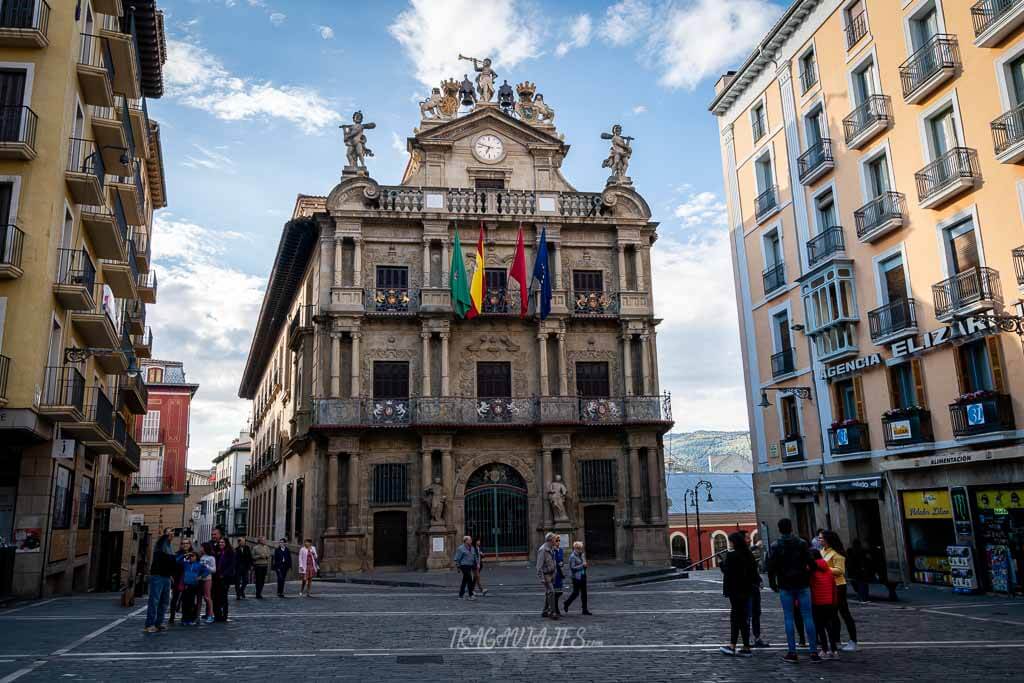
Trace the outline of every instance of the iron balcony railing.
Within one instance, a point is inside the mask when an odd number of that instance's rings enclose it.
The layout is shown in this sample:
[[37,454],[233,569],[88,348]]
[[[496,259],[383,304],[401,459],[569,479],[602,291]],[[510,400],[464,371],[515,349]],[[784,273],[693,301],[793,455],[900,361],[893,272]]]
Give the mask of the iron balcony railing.
[[81,412],[85,394],[85,381],[83,376],[76,368],[69,366],[47,366],[44,371],[44,392],[40,399],[41,407],[72,407]]
[[842,226],[831,226],[807,241],[807,247],[809,266],[813,267],[818,264],[837,254],[845,251],[845,243]]
[[[426,187],[382,186],[377,196],[369,200],[369,207],[383,212],[404,214],[443,210],[454,214],[524,216],[540,213],[554,213],[568,217],[595,217],[602,214],[603,201],[601,193],[568,192],[544,193],[522,190]],[[438,205],[428,205],[434,196],[438,197]]]
[[901,298],[868,312],[870,334],[872,341],[877,343],[879,340],[907,330],[916,329],[917,325],[916,308],[916,301],[911,298]]
[[954,147],[939,157],[915,174],[918,195],[919,201],[924,202],[961,180],[966,179],[979,179],[981,174],[976,150],[964,147]]
[[50,7],[45,0],[4,0],[0,9],[0,28],[25,30],[30,31],[37,31],[43,35],[47,35],[50,12]]
[[1010,12],[1024,4],[1024,0],[980,0],[971,7],[971,13],[975,37],[979,37]]
[[881,122],[892,122],[891,98],[886,95],[876,94],[869,96],[843,119],[844,138],[847,144],[875,124]]
[[818,77],[816,63],[813,61],[809,61],[804,66],[804,68],[799,75],[802,90],[802,94],[808,92],[818,81]]
[[893,448],[928,443],[934,440],[931,416],[930,412],[922,408],[890,410],[882,418],[883,436],[886,448]]
[[905,199],[903,194],[895,191],[886,191],[855,211],[854,214],[858,238],[862,239],[869,235],[875,230],[891,220],[902,219],[905,209]]
[[157,277],[156,272],[151,270],[151,271],[144,273],[138,273],[137,280],[138,287],[143,288],[147,288],[155,290],[157,289]]
[[[134,157],[126,156],[127,162],[128,175],[108,175],[108,182],[125,185],[133,185],[138,195],[138,201],[143,202],[145,197],[141,177],[141,165]],[[130,153],[128,149],[117,148],[122,150],[125,155]]]
[[965,397],[949,406],[954,438],[963,438],[997,432],[1015,430],[1015,417],[1011,397],[1006,394],[991,392],[979,392],[979,396],[972,398]]
[[115,413],[114,418],[112,439],[114,442],[122,447],[126,447],[129,436],[126,421],[120,413]]
[[518,290],[514,290],[496,288],[494,289],[488,289],[484,291],[482,314],[498,316],[505,315],[519,315],[521,308],[521,302]]
[[930,40],[907,59],[899,68],[903,97],[909,98],[933,77],[945,69],[955,69],[960,67],[961,62],[956,35],[946,34],[936,34]]
[[126,301],[125,312],[129,320],[133,321],[138,323],[140,327],[145,327],[146,315],[146,305],[140,300]]
[[756,142],[762,138],[767,132],[766,128],[767,128],[765,119],[761,114],[752,118],[752,133],[754,142]]
[[996,118],[990,125],[993,139],[995,154],[999,155],[1018,144],[1024,141],[1024,105],[1020,105]]
[[791,348],[787,348],[771,356],[771,366],[773,378],[777,378],[795,371],[795,349]]
[[785,283],[785,266],[784,262],[780,262],[775,265],[771,266],[764,270],[762,274],[764,293],[766,295],[782,287]]
[[573,298],[573,307],[572,314],[576,316],[591,316],[614,315],[619,311],[619,297],[617,292],[598,290],[574,290],[572,294]]
[[10,370],[11,361],[9,357],[0,354],[0,400],[5,401],[7,400],[7,387]]
[[36,133],[38,122],[38,117],[32,109],[24,105],[6,105],[0,107],[0,143],[24,144],[31,150],[35,151]]
[[24,234],[16,225],[0,225],[0,265],[11,266],[17,268],[21,268],[24,238]]
[[85,391],[82,411],[83,415],[82,422],[95,423],[100,430],[109,438],[113,435],[114,412],[112,403],[100,387],[87,387]]
[[870,450],[870,444],[868,424],[860,422],[852,422],[835,426],[828,430],[832,455],[845,455],[863,452]]
[[368,303],[370,312],[388,314],[404,314],[416,310],[416,292],[406,287],[391,287],[389,288],[377,288],[373,290],[372,297]]
[[91,175],[96,177],[101,187],[104,185],[106,172],[102,156],[94,141],[77,138],[70,138],[67,172]]
[[844,29],[846,38],[846,46],[849,50],[866,35],[868,27],[866,13],[861,11],[854,16],[849,18],[847,24]]
[[965,307],[988,302],[993,305],[1002,305],[1003,299],[998,271],[988,267],[975,267],[933,285],[932,290],[936,316],[940,317],[952,314]]
[[131,434],[127,433],[125,436],[125,459],[133,465],[136,470],[139,469],[141,461],[141,451],[140,447]]
[[81,33],[79,63],[85,65],[105,70],[110,83],[114,83],[114,63],[112,58],[108,41],[100,35]]
[[808,177],[828,163],[834,163],[831,145],[831,140],[828,138],[821,138],[807,149],[798,159],[799,178],[802,182]]
[[1017,285],[1024,286],[1024,246],[1013,249],[1012,254]]
[[174,481],[173,477],[159,475],[153,476],[142,476],[137,473],[132,473],[129,488],[132,494],[145,493],[172,492]]
[[778,186],[772,185],[760,193],[755,199],[755,217],[759,219],[770,213],[778,204]]
[[96,280],[96,269],[87,252],[83,249],[78,250],[61,248],[58,252],[58,269],[56,279],[58,285],[82,287],[92,294]]

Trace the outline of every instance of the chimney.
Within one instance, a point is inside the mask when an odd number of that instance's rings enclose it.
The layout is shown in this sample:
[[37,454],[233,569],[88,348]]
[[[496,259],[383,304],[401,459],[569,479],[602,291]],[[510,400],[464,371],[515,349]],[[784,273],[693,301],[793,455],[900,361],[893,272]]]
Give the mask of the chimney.
[[731,83],[736,75],[735,71],[729,70],[719,78],[715,85],[715,94],[718,95],[726,89]]

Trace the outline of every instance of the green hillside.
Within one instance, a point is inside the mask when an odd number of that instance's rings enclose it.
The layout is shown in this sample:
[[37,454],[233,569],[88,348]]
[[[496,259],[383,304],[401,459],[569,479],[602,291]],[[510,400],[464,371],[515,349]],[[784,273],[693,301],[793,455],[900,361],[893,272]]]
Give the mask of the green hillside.
[[688,471],[709,471],[708,456],[738,454],[749,463],[751,459],[751,447],[749,431],[709,431],[699,430],[694,432],[673,432],[664,436],[664,445],[667,471],[683,472]]

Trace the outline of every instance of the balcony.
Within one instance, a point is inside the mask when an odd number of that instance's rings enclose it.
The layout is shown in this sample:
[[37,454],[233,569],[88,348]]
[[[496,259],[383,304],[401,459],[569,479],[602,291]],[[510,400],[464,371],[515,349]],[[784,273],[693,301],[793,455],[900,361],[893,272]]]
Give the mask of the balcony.
[[151,262],[151,241],[149,238],[149,234],[145,226],[136,225],[131,227],[129,238],[135,242],[135,254],[137,266],[140,272],[146,272],[150,270]]
[[369,299],[366,304],[366,310],[367,314],[386,315],[411,315],[416,309],[416,302],[415,291],[408,288],[393,287],[391,288],[377,288],[373,290]]
[[7,405],[7,387],[10,370],[10,366],[11,362],[9,357],[0,355],[0,407]]
[[831,142],[830,138],[822,138],[809,147],[798,159],[798,168],[800,182],[805,185],[809,185],[821,178],[834,168],[835,164],[832,153]]
[[996,46],[1024,23],[1024,0],[980,0],[971,7],[971,14],[975,37],[974,42],[975,46],[986,48]]
[[[990,125],[993,138],[995,155],[998,162],[1008,164],[1017,163],[1024,159],[1024,104],[1009,111],[993,121]],[[1020,5],[1024,8],[1024,2]]]
[[846,421],[835,425],[828,430],[831,451],[834,457],[839,457],[865,453],[871,451],[868,424],[855,421]]
[[421,214],[425,216],[442,212],[475,216],[519,217],[542,216],[576,219],[594,218],[606,215],[601,193],[510,190],[493,190],[489,189],[391,186],[381,186],[378,196],[368,200],[368,208],[387,214],[416,215]]
[[1019,287],[1024,287],[1024,246],[1015,248],[1012,252],[1016,280]]
[[519,317],[521,306],[521,302],[518,290],[498,289],[486,289],[483,294],[483,309],[480,314],[489,317]]
[[128,248],[128,255],[121,259],[100,259],[100,265],[104,281],[110,288],[116,297],[127,300],[140,298],[137,285],[140,277],[137,268],[134,251],[134,241],[126,241]]
[[813,268],[835,257],[845,254],[845,243],[842,226],[832,226],[809,240],[807,245],[809,267]]
[[935,284],[932,288],[936,317],[941,321],[946,322],[955,317],[967,315],[984,310],[1002,307],[1003,299],[998,271],[987,267],[976,267]]
[[972,437],[989,435],[1004,432],[1011,432],[1016,429],[1012,400],[1009,395],[988,391],[983,391],[965,395],[949,406],[951,421],[954,437],[958,439],[967,439]]
[[782,460],[783,464],[805,462],[806,458],[804,450],[803,439],[801,436],[791,436],[788,438],[780,441],[780,451],[782,455]]
[[773,380],[795,372],[796,368],[796,362],[795,349],[789,348],[776,353],[771,356],[771,366]]
[[806,94],[812,87],[818,83],[818,76],[816,63],[814,61],[810,61],[805,64],[804,70],[799,75],[801,86],[801,94]]
[[125,169],[117,167],[127,160],[126,150],[131,132],[125,111],[122,110],[123,100],[119,96],[115,96],[115,102],[111,107],[90,106],[90,110],[93,136],[97,145],[102,151],[107,172],[112,173],[121,173]]
[[[131,434],[125,433],[124,438],[124,454],[121,458],[128,468],[135,472],[139,472],[141,460],[141,449]],[[115,422],[115,429],[117,429],[117,422]]]
[[87,205],[105,205],[104,185],[106,172],[102,156],[98,151],[94,141],[76,138],[71,138],[69,147],[68,162],[65,174],[65,179],[70,193],[75,203]]
[[887,411],[882,417],[883,436],[886,448],[893,449],[930,443],[934,441],[931,416],[929,411],[922,408],[908,408]]
[[115,73],[109,44],[106,39],[98,35],[82,33],[77,71],[80,87],[86,104],[104,107],[112,106],[114,98],[113,86]]
[[39,405],[39,413],[54,421],[64,422],[81,419],[82,415],[85,391],[85,379],[76,368],[68,366],[49,366],[44,369],[44,386]]
[[891,97],[884,95],[876,94],[868,97],[848,115],[843,120],[844,138],[848,148],[854,150],[861,149],[882,132],[888,129],[893,124],[893,118],[891,106]]
[[862,242],[870,243],[903,226],[905,209],[905,196],[898,192],[888,191],[883,193],[855,211],[854,214],[858,239]]
[[144,303],[151,304],[156,304],[157,288],[157,277],[155,271],[137,274],[137,286],[138,296]]
[[112,201],[112,208],[104,203],[100,205],[82,205],[81,210],[81,222],[89,237],[97,257],[115,260],[122,260],[126,258],[126,242],[128,238],[128,226],[118,196]]
[[0,106],[0,159],[25,160],[32,160],[36,158],[36,132],[38,124],[38,117],[29,107],[21,105]]
[[603,317],[615,317],[619,311],[619,297],[617,292],[590,290],[572,291],[573,307],[571,312],[573,316],[598,318]]
[[132,475],[130,482],[130,491],[132,495],[151,493],[169,493],[173,492],[174,478],[170,476],[141,476],[136,473]]
[[94,386],[85,389],[83,401],[82,414],[80,419],[63,423],[61,431],[66,438],[72,438],[83,443],[88,449],[104,451],[113,435],[113,427],[114,415],[113,404],[100,387]]
[[[108,444],[107,452],[115,456],[122,457],[127,454],[128,445],[131,439],[127,429],[127,425],[123,417],[120,413],[114,413],[113,435]],[[138,470],[138,460],[134,464],[134,469]]]
[[127,222],[132,225],[143,225],[147,223],[146,214],[144,189],[141,178],[140,165],[137,160],[128,158],[129,163],[125,165],[129,172],[123,175],[107,175],[107,182],[116,192],[116,196],[120,199]]
[[48,27],[50,8],[46,0],[5,0],[0,8],[0,47],[9,48],[45,48],[48,44]]
[[919,103],[945,83],[954,77],[961,66],[961,62],[956,35],[947,34],[936,34],[929,41],[906,60],[899,68],[903,96],[906,103],[911,104]]
[[23,275],[22,264],[22,258],[24,239],[24,234],[16,225],[0,225],[0,279],[17,279]]
[[764,294],[766,297],[785,285],[785,265],[783,261],[764,270],[762,274]]
[[72,323],[84,344],[91,347],[114,349],[120,349],[121,340],[118,327],[115,323],[119,316],[112,292],[103,283],[95,283],[92,294],[93,306],[87,309],[80,309],[72,310],[70,315]]
[[148,396],[148,389],[141,374],[137,374],[133,376],[124,376],[119,378],[118,387],[119,395],[121,400],[131,413],[135,415],[143,415],[147,412]]
[[758,222],[763,221],[779,210],[778,187],[773,184],[755,198],[755,217]]
[[896,340],[915,335],[918,331],[915,300],[910,298],[901,298],[868,312],[870,335],[873,343],[880,346]]
[[150,327],[146,327],[144,334],[135,334],[131,335],[131,339],[134,352],[138,358],[152,358],[152,331]]
[[125,303],[125,313],[127,317],[129,326],[128,330],[130,334],[140,334],[144,333],[146,325],[146,311],[145,304],[140,300],[134,300]]
[[113,63],[114,78],[113,83],[115,91],[122,93],[131,98],[141,97],[141,91],[139,54],[135,31],[135,21],[133,12],[124,17],[108,15],[100,34],[108,43],[110,56]]
[[146,97],[135,99],[128,99],[129,116],[135,148],[139,151],[139,156],[144,159],[150,159],[150,126],[148,114],[148,107]]
[[848,22],[844,29],[847,50],[851,49],[868,33],[868,27],[866,13],[862,11],[855,16],[848,18]]
[[139,437],[138,439],[140,443],[147,444],[160,444],[165,443],[165,431],[163,427],[151,428],[153,427],[140,427],[138,431]]
[[915,174],[918,195],[921,208],[935,208],[964,193],[975,188],[981,179],[981,174],[976,150],[962,147],[954,147]]
[[289,324],[289,329],[288,344],[290,349],[294,351],[299,350],[301,341],[305,336],[313,333],[315,308],[313,305],[300,305],[293,315]]
[[79,250],[69,249],[58,249],[58,267],[54,287],[54,293],[58,300],[65,309],[72,310],[91,310],[95,308],[93,294],[96,282],[96,270],[87,252],[83,249]]

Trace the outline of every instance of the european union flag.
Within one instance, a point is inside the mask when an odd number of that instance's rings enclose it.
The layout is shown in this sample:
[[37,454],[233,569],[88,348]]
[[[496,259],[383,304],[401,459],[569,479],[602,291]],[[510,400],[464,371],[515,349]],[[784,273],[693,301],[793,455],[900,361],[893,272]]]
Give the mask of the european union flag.
[[531,281],[539,283],[540,287],[539,317],[542,321],[549,316],[551,308],[552,292],[552,284],[548,264],[548,249],[546,237],[546,226],[543,226],[534,265]]

